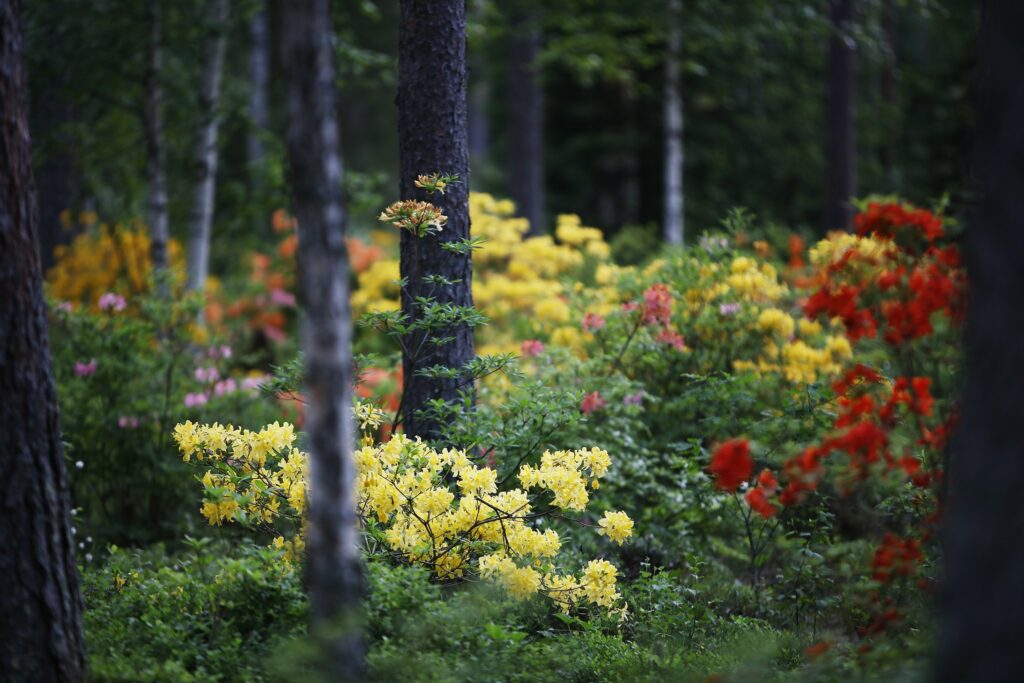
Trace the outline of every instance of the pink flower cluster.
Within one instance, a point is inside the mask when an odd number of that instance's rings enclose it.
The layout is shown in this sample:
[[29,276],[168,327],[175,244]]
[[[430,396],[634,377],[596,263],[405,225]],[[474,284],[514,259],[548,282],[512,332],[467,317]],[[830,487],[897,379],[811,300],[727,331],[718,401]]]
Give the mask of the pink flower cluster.
[[218,369],[212,365],[208,367],[196,367],[194,374],[196,380],[203,383],[213,383],[220,379],[220,374]]
[[91,358],[89,362],[76,361],[75,366],[75,374],[79,377],[88,377],[95,373],[98,366],[97,360],[95,358]]
[[202,392],[189,392],[184,398],[184,405],[189,408],[196,407],[206,404],[208,402],[209,398],[207,394]]
[[526,340],[521,343],[521,352],[524,357],[531,357],[538,356],[544,352],[545,346],[540,340]]
[[123,415],[118,418],[118,427],[122,429],[136,429],[139,425],[139,419],[134,416],[123,416]]
[[223,359],[227,359],[231,358],[233,354],[231,346],[227,345],[221,345],[219,346],[212,346],[207,349],[206,353],[208,357],[215,360],[223,358]]
[[105,311],[122,312],[126,307],[126,301],[124,297],[112,292],[107,292],[101,296],[98,302],[98,306],[100,310]]
[[602,329],[606,324],[606,319],[597,313],[587,312],[582,319],[582,328],[588,332],[593,332]]

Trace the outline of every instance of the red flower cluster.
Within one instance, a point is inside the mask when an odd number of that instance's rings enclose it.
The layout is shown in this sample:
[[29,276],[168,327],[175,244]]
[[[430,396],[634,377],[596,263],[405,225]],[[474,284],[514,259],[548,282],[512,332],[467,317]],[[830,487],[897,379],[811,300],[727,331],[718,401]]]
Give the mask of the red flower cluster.
[[[955,246],[941,247],[933,243],[943,235],[942,220],[930,212],[893,203],[887,204],[872,203],[867,210],[856,217],[857,232],[892,243],[895,248],[888,250],[881,260],[866,257],[851,248],[818,279],[824,283],[807,300],[803,309],[808,317],[823,315],[830,318],[841,318],[850,341],[876,336],[878,328],[884,324],[884,340],[894,346],[930,335],[933,331],[932,322],[934,314],[942,312],[956,324],[962,322],[966,280],[961,270],[959,252]],[[856,269],[851,266],[861,261],[880,268]]]
[[843,284],[834,289],[824,285],[810,297],[804,306],[804,311],[808,318],[813,318],[823,313],[830,318],[837,317],[841,319],[846,329],[847,336],[852,342],[864,337],[872,337],[876,336],[877,324],[876,319],[870,310],[859,308],[859,290],[851,285]]
[[919,540],[911,538],[901,539],[888,532],[876,550],[872,562],[872,578],[881,583],[888,583],[896,576],[911,576],[923,558]]
[[773,517],[777,512],[777,508],[769,502],[769,498],[775,496],[778,490],[778,482],[774,474],[767,467],[759,474],[755,485],[747,491],[745,498],[750,508],[766,519]]
[[930,243],[943,235],[942,220],[929,211],[921,209],[909,209],[898,203],[883,203],[871,202],[866,210],[855,217],[855,227],[859,235],[871,234],[882,237],[895,238],[899,232],[908,228],[918,231]]
[[581,403],[580,409],[585,414],[592,413],[603,409],[607,406],[607,401],[602,396],[598,390],[585,395]]
[[643,296],[643,303],[641,313],[641,318],[644,325],[657,325],[665,327],[669,326],[671,322],[671,305],[672,297],[670,291],[666,285],[657,283],[648,287]]
[[750,478],[753,470],[753,462],[750,455],[749,443],[744,439],[732,439],[720,445],[714,452],[708,469],[716,477],[716,486],[724,491],[733,492],[745,481]]

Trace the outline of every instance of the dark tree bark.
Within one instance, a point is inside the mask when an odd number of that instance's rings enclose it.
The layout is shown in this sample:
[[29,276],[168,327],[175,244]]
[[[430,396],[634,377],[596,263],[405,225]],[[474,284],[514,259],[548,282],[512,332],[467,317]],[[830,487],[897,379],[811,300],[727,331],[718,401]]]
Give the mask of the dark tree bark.
[[250,126],[247,136],[247,153],[250,172],[250,190],[255,194],[262,190],[265,184],[265,167],[266,151],[262,136],[270,126],[268,98],[270,70],[269,32],[266,2],[262,1],[257,12],[251,16],[249,26],[249,106]]
[[166,178],[166,154],[163,119],[163,80],[162,32],[160,0],[150,0],[147,8],[150,32],[145,75],[145,103],[143,121],[147,158],[148,202],[148,217],[151,245],[150,249],[154,275],[161,295],[166,297],[170,291],[167,282],[169,229],[168,196]]
[[681,13],[681,0],[668,0],[668,36],[666,57],[664,97],[665,138],[664,161],[664,240],[669,245],[682,246],[684,238],[684,154],[683,139],[684,113],[681,86],[680,62],[682,48]]
[[62,127],[73,119],[73,109],[57,91],[65,84],[59,83],[47,83],[46,87],[52,91],[42,94],[36,94],[31,103],[36,130],[57,130],[59,141],[35,168],[35,173],[39,210],[39,244],[43,274],[55,263],[55,249],[60,245],[69,243],[74,237],[74,232],[66,227],[61,218],[62,213],[72,207],[75,201],[77,177],[74,159],[65,142]]
[[539,234],[545,231],[544,162],[544,111],[543,92],[538,61],[542,45],[542,34],[535,16],[513,11],[510,22],[507,48],[508,82],[506,90],[509,140],[507,179],[509,195],[516,204],[518,213],[530,221],[530,234]]
[[309,547],[308,570],[314,631],[327,637],[326,667],[333,680],[361,681],[364,670],[363,648],[357,620],[362,582],[354,494],[354,463],[351,455],[356,439],[352,409],[352,338],[348,280],[348,257],[345,240],[346,216],[342,193],[342,167],[336,109],[335,72],[329,0],[289,0],[284,9],[284,62],[289,86],[287,144],[295,215],[299,225],[300,293],[304,310],[302,334],[305,357],[306,426],[310,455]]
[[188,246],[188,289],[203,291],[208,274],[211,236],[214,207],[218,158],[218,134],[220,119],[218,110],[226,48],[230,0],[212,0],[212,24],[205,49],[206,53],[201,79],[198,99],[201,117],[196,155],[196,183],[193,194],[193,203]]
[[[433,287],[422,280],[426,275],[440,275],[459,284],[438,288],[433,294],[438,302],[466,306],[472,305],[471,281],[472,275],[471,255],[457,255],[442,249],[441,244],[470,237],[468,202],[469,173],[467,127],[465,0],[401,0],[400,11],[398,112],[399,118],[400,192],[402,199],[423,199],[441,207],[449,222],[438,235],[419,238],[404,230],[401,236],[401,275],[409,281],[402,298],[402,310],[412,318],[418,317],[416,297],[427,296]],[[410,355],[403,356],[404,385],[403,392],[404,429],[409,435],[434,438],[440,427],[418,412],[430,399],[457,400],[459,381],[418,377]],[[452,368],[462,367],[474,357],[473,331],[461,325],[455,329],[439,331],[437,337],[454,336],[454,341],[437,347],[436,353],[420,361],[420,366],[442,365]],[[457,174],[460,180],[445,193],[429,196],[413,184],[418,175],[432,173]],[[406,345],[415,349],[420,340],[410,339]]]
[[3,295],[0,313],[0,429],[3,438],[0,447],[0,574],[6,583],[0,594],[0,681],[14,683],[74,682],[85,680],[82,609],[71,529],[69,494],[58,419],[55,382],[52,371],[37,238],[37,213],[28,127],[26,78],[21,33],[19,0],[0,0],[0,291]]
[[[882,9],[882,28],[884,36],[884,50],[885,54],[882,77],[882,98],[890,116],[897,117],[899,100],[898,93],[899,75],[897,9],[896,0],[885,0]],[[894,191],[898,189],[898,177],[896,153],[900,124],[899,119],[893,119],[893,125],[888,125],[880,157],[886,180]]]
[[479,76],[475,78],[470,77],[472,82],[469,88],[468,117],[468,125],[469,147],[472,164],[482,164],[489,159],[491,142],[490,127],[487,112],[487,107],[491,94],[490,86],[486,79]]
[[1024,658],[1018,635],[1024,630],[1024,508],[1020,502],[1024,484],[1024,444],[1019,433],[1024,418],[1024,395],[1015,379],[1024,373],[1024,347],[1018,342],[1024,329],[1024,272],[1019,263],[1024,249],[1024,125],[1024,3],[1000,0],[983,4],[980,76],[975,161],[982,194],[980,208],[967,233],[967,253],[971,290],[966,345],[966,381],[960,427],[953,441],[948,523],[945,529],[946,572],[942,608],[942,626],[933,679],[942,683],[1009,683],[1021,680]]
[[825,230],[852,229],[854,212],[850,200],[856,192],[855,101],[855,81],[854,77],[856,48],[853,33],[855,14],[854,0],[831,0],[830,14],[831,18],[827,74],[825,169],[826,194],[825,199]]

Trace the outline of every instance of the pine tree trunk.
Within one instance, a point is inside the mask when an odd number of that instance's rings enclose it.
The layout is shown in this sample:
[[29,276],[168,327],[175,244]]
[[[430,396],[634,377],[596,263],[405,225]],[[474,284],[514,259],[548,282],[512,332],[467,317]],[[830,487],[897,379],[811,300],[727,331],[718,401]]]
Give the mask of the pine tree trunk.
[[196,150],[196,174],[188,248],[188,289],[202,291],[208,276],[211,234],[215,195],[216,175],[218,160],[218,131],[220,119],[218,109],[225,56],[230,0],[212,0],[212,24],[208,40],[199,94],[199,105],[201,116],[198,144]]
[[0,515],[0,573],[5,583],[0,595],[0,683],[85,681],[82,609],[71,528],[69,494],[58,419],[56,389],[52,371],[37,238],[37,219],[27,113],[27,89],[21,33],[19,0],[0,0],[0,293],[0,397],[0,491],[4,492]]
[[331,680],[360,681],[364,672],[363,648],[357,620],[362,582],[354,492],[354,463],[351,455],[356,439],[352,408],[353,369],[348,260],[345,238],[346,216],[342,193],[342,167],[336,109],[334,54],[328,0],[289,0],[284,9],[284,59],[289,87],[287,143],[295,214],[299,225],[299,274],[303,308],[302,335],[305,358],[306,431],[310,455],[310,476],[308,573],[314,633],[326,637],[325,666]]
[[681,88],[680,62],[682,45],[681,26],[681,0],[669,0],[667,53],[666,60],[664,103],[665,131],[664,200],[664,241],[671,246],[681,246],[684,240],[684,153],[683,140],[684,112]]
[[1024,272],[1019,261],[1024,249],[1024,202],[1020,199],[1024,180],[1024,47],[1024,3],[1001,0],[984,3],[982,13],[980,80],[976,130],[976,177],[980,180],[981,206],[966,235],[971,296],[966,333],[966,389],[963,397],[960,428],[953,441],[947,524],[945,534],[946,571],[941,612],[942,626],[933,678],[940,683],[1009,683],[1021,680],[1024,661],[1019,635],[1024,629],[1024,506],[1020,505],[1024,482],[1024,444],[1019,433],[1024,418],[1024,397],[1015,378],[1024,375],[1024,354],[1019,340],[1024,329]]
[[148,216],[151,244],[151,258],[154,276],[160,295],[165,297],[170,293],[167,281],[169,228],[168,201],[166,178],[166,157],[163,120],[162,55],[162,33],[160,11],[160,0],[150,0],[148,8],[150,27],[150,35],[145,76],[145,96],[144,129],[147,157],[148,201]]
[[[472,256],[454,254],[442,249],[440,244],[470,237],[468,202],[469,173],[467,127],[465,0],[401,0],[400,9],[398,110],[399,118],[400,190],[402,199],[423,199],[440,207],[449,220],[440,234],[419,239],[404,230],[401,236],[401,275],[409,281],[402,298],[402,309],[410,318],[418,317],[415,298],[428,295],[431,286],[422,281],[425,275],[439,275],[458,282],[433,293],[438,302],[472,306]],[[461,368],[474,357],[473,333],[465,326],[437,332],[437,336],[453,336],[455,340],[438,347],[435,353],[415,366],[407,354],[403,359],[404,382],[403,395],[404,430],[410,435],[432,438],[438,434],[439,426],[418,412],[431,399],[454,401],[458,399],[459,381],[417,377],[419,367],[442,365],[451,368]],[[418,175],[432,173],[457,174],[460,180],[444,195],[429,195],[413,185]],[[406,345],[415,348],[420,340],[409,339]]]
[[507,49],[508,59],[508,85],[506,89],[509,132],[509,140],[507,181],[509,196],[515,201],[519,215],[530,221],[530,234],[539,234],[545,231],[544,192],[544,116],[543,89],[537,62],[542,48],[542,36],[535,17],[514,13],[511,19],[510,32]]
[[250,126],[247,136],[247,159],[250,171],[250,192],[255,195],[264,188],[266,151],[262,135],[270,128],[268,98],[270,64],[267,9],[265,0],[250,19],[249,30],[250,41],[249,50],[249,106]]
[[855,103],[855,46],[853,32],[855,16],[854,0],[831,0],[831,19],[828,60],[826,112],[825,180],[826,184],[825,211],[825,230],[852,229],[854,211],[850,201],[856,192]]

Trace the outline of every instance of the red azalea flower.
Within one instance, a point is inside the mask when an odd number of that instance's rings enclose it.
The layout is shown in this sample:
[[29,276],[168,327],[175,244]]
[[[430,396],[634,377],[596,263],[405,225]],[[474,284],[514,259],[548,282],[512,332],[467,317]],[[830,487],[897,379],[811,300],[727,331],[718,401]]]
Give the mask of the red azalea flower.
[[658,282],[645,290],[642,314],[642,322],[646,325],[654,325],[669,326],[671,319],[671,306],[672,296],[667,286]]
[[581,403],[581,410],[585,415],[602,409],[606,406],[607,402],[601,395],[599,391],[595,391],[585,395],[585,396]]
[[720,445],[714,452],[708,470],[715,476],[717,488],[731,492],[735,491],[741,483],[749,479],[752,473],[753,465],[748,442],[744,439],[732,439]]
[[766,519],[774,516],[777,512],[776,508],[768,501],[765,492],[761,487],[755,487],[747,491],[745,498],[749,506],[756,512]]

